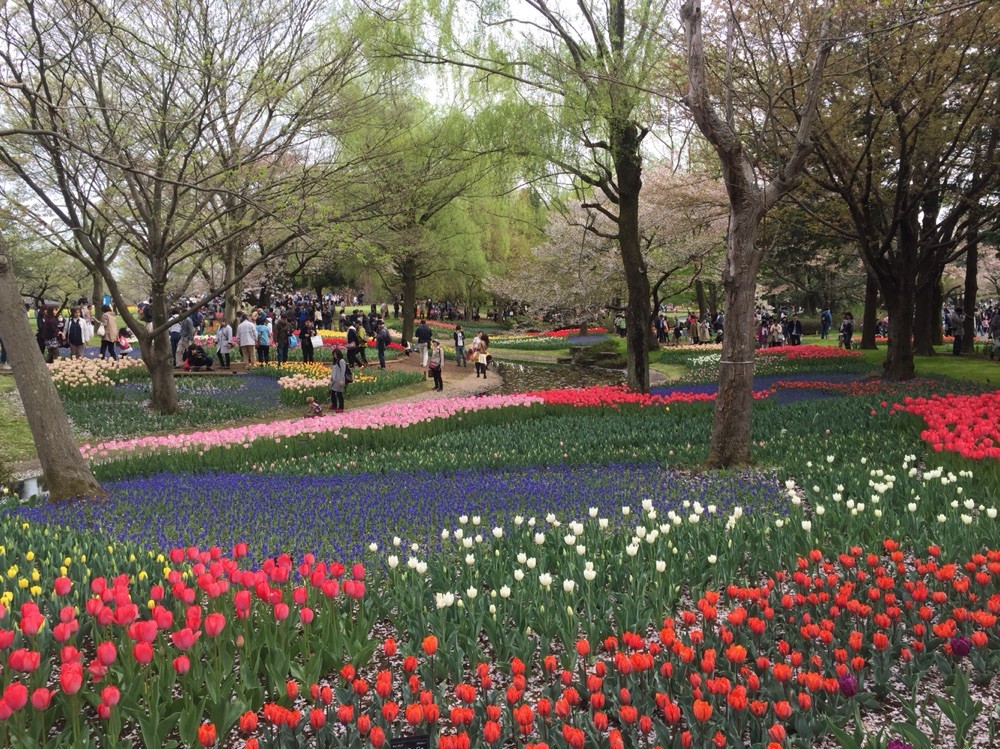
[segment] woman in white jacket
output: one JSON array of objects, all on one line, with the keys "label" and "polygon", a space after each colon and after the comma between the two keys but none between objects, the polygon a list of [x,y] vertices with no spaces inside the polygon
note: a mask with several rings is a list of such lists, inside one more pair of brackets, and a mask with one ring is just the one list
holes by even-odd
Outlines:
[{"label": "woman in white jacket", "polygon": [[231,326],[223,320],[216,334],[216,355],[223,369],[230,369],[231,363],[230,355],[233,345],[233,335]]}]

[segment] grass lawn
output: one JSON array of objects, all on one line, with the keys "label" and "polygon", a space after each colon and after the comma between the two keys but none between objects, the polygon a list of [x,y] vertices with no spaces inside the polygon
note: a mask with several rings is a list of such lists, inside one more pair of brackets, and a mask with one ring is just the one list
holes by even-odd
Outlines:
[{"label": "grass lawn", "polygon": [[34,456],[34,445],[26,418],[14,408],[9,396],[15,389],[13,377],[9,376],[0,377],[0,437],[0,463],[10,463],[29,459]]},{"label": "grass lawn", "polygon": [[[936,347],[937,354],[933,356],[915,356],[915,368],[918,376],[942,376],[954,379],[994,385],[1000,382],[1000,362],[989,360],[988,356],[977,354],[973,356],[964,355],[958,357],[951,355],[951,343]],[[866,360],[879,366],[884,362],[887,348],[885,343],[880,343],[878,349],[862,351]],[[819,337],[803,336],[803,343],[836,346],[835,336],[822,341]]]}]

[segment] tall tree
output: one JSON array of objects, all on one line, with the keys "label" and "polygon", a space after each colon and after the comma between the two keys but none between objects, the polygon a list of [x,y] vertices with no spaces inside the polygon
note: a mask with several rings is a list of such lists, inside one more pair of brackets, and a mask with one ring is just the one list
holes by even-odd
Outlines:
[{"label": "tall tree", "polygon": [[[431,4],[446,11],[438,16],[444,30],[435,46],[402,53],[423,62],[463,66],[475,76],[474,89],[483,107],[495,113],[503,143],[557,184],[569,177],[581,191],[582,205],[610,222],[611,230],[603,236],[616,244],[628,290],[626,308],[629,387],[645,392],[649,387],[649,360],[648,353],[651,288],[639,232],[639,209],[643,178],[644,147],[660,102],[650,93],[669,69],[669,47],[661,35],[668,28],[669,0],[581,0],[574,4],[554,4],[544,0],[526,0],[524,9],[504,3]],[[471,9],[479,23],[466,42],[459,31]]]},{"label": "tall tree", "polygon": [[847,39],[832,64],[828,103],[817,125],[816,147],[819,167],[811,171],[817,183],[839,196],[848,208],[864,265],[877,282],[889,314],[889,339],[883,373],[892,380],[914,377],[914,354],[933,354],[934,327],[939,325],[941,276],[946,265],[960,257],[985,214],[973,210],[983,196],[995,189],[1000,171],[1000,132],[995,115],[1000,106],[996,30],[1000,20],[1000,8],[994,3],[951,2],[932,5],[897,3],[859,5],[849,20]]},{"label": "tall tree", "polygon": [[17,280],[14,275],[12,258],[5,239],[0,233],[0,336],[9,352],[15,381],[33,437],[51,502],[76,498],[101,496],[105,493],[92,475],[88,463],[81,454],[63,406],[29,326]]},{"label": "tall tree", "polygon": [[[752,395],[756,279],[764,250],[755,243],[762,218],[783,197],[797,186],[811,149],[810,134],[819,99],[824,69],[833,44],[825,17],[811,18],[806,14],[797,20],[787,7],[777,10],[786,17],[772,17],[767,7],[751,4],[744,19],[730,16],[721,112],[712,97],[702,27],[701,0],[685,0],[680,11],[686,39],[689,90],[685,100],[698,127],[714,148],[722,168],[730,205],[726,258],[722,276],[725,293],[725,324],[718,396],[715,403],[708,466],[723,467],[750,463],[750,410]],[[774,141],[791,141],[786,159],[776,163],[766,163],[753,153],[737,130],[734,101],[733,60],[743,53],[752,90],[745,124],[760,136],[755,145],[773,150]],[[797,78],[808,58],[813,58],[806,80]],[[787,109],[785,90],[795,91],[791,113]],[[782,71],[790,71],[791,79],[781,78]],[[789,131],[789,119],[798,121]]]},{"label": "tall tree", "polygon": [[[326,30],[319,0],[189,2],[156,7],[130,1],[110,7],[30,0],[0,13],[0,65],[13,85],[3,88],[6,111],[23,136],[0,146],[0,160],[74,236],[82,258],[98,269],[125,322],[136,335],[152,380],[151,407],[166,413],[178,408],[167,329],[184,314],[171,316],[168,284],[197,276],[206,254],[203,240],[214,227],[213,239],[227,251],[254,246],[255,256],[205,295],[205,299],[224,291],[307,230],[299,219],[336,149],[312,147],[317,122],[338,108],[351,109],[364,68],[358,60],[358,43],[349,33]],[[131,313],[106,250],[94,232],[109,231],[127,247],[148,278],[153,321],[150,330]],[[251,229],[269,240],[262,246],[245,239]],[[261,223],[272,225],[269,233],[260,232]]]}]

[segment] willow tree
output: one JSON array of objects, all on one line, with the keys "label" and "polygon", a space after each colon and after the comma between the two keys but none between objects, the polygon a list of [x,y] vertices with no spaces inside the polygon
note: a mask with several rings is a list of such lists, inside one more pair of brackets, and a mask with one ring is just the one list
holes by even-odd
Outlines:
[{"label": "willow tree", "polygon": [[545,179],[563,188],[569,180],[578,190],[583,207],[609,222],[610,230],[595,229],[617,247],[628,295],[626,308],[629,387],[645,392],[649,387],[648,333],[651,316],[651,288],[639,230],[639,206],[642,187],[645,143],[662,104],[654,93],[672,56],[662,34],[669,29],[669,0],[583,0],[570,4],[531,0],[517,5],[507,2],[483,3],[470,0],[447,4],[429,3],[442,33],[430,43],[396,52],[424,63],[458,66],[471,74],[471,105],[495,115],[497,146],[522,159],[526,179]]},{"label": "willow tree", "polygon": [[[807,12],[799,17],[792,6],[750,4],[727,19],[725,65],[717,79],[721,84],[714,98],[705,48],[700,0],[686,0],[680,10],[686,40],[689,89],[685,100],[698,127],[717,153],[729,199],[729,226],[722,278],[725,294],[725,323],[718,395],[715,402],[708,467],[731,466],[750,463],[750,409],[752,398],[756,282],[764,250],[757,242],[760,223],[769,210],[798,185],[811,148],[810,134],[818,105],[823,74],[832,45],[822,7],[812,18]],[[733,70],[742,67],[739,88]],[[748,105],[737,118],[737,102]],[[774,147],[784,140],[787,149]]]},{"label": "willow tree", "polygon": [[876,280],[889,313],[889,339],[883,373],[894,380],[910,379],[915,375],[914,354],[933,354],[933,328],[940,330],[941,280],[946,265],[960,258],[992,211],[978,209],[981,202],[996,191],[1000,174],[1000,127],[996,118],[1000,100],[1000,72],[996,32],[1000,19],[1000,8],[994,3],[945,2],[931,6],[895,4],[863,5],[849,21],[847,38],[831,68],[827,106],[817,122],[816,146],[819,167],[810,171],[815,181],[845,202],[864,266]]}]

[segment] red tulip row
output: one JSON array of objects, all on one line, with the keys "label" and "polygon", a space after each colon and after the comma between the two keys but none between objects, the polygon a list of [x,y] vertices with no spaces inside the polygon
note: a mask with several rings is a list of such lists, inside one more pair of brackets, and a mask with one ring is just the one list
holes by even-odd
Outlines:
[{"label": "red tulip row", "polygon": [[907,398],[896,408],[922,417],[928,426],[920,435],[936,451],[948,450],[973,460],[1000,459],[1000,391],[976,395],[934,395],[928,398]]}]

